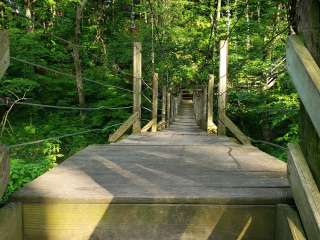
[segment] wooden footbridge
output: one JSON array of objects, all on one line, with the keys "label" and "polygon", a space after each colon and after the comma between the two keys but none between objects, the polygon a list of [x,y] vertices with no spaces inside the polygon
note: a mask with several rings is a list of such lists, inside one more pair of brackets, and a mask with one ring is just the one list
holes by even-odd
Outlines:
[{"label": "wooden footbridge", "polygon": [[[291,144],[289,154],[289,176],[287,164],[261,151],[250,144],[250,140],[226,115],[226,61],[221,61],[219,84],[218,121],[214,121],[213,112],[213,75],[209,76],[208,85],[201,89],[193,90],[191,99],[180,91],[173,91],[164,87],[162,93],[162,118],[159,124],[157,115],[158,83],[158,75],[154,73],[153,84],[153,110],[152,119],[145,127],[141,128],[141,45],[137,43],[134,46],[134,111],[132,116],[113,134],[108,138],[113,144],[89,146],[16,192],[8,205],[0,209],[0,240],[46,240],[71,240],[134,239],[197,240],[214,239],[237,240],[244,239],[261,240],[274,239],[278,240],[293,239],[320,239],[320,194],[306,161],[298,147]],[[318,103],[320,100],[320,89],[319,68],[315,66],[306,49],[297,38],[293,37],[288,43],[289,69],[310,84],[310,92],[314,93]],[[298,82],[297,87],[307,108],[315,111],[309,96],[300,92]],[[221,52],[221,59],[225,57],[228,43],[224,43]],[[7,166],[9,159],[4,153],[1,166]],[[123,135],[133,126],[133,134],[127,137]],[[8,179],[8,173],[1,176],[4,186]],[[236,138],[226,137],[226,129]],[[313,119],[319,124],[318,114]]]}]

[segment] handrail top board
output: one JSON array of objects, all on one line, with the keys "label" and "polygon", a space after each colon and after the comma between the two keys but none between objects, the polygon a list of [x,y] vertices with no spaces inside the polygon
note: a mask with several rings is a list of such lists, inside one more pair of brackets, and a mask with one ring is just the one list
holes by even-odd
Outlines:
[{"label": "handrail top board", "polygon": [[317,132],[320,137],[320,115],[318,109],[320,105],[320,69],[318,65],[313,57],[300,38],[296,34],[289,37],[287,45],[287,65],[289,74],[306,109]]}]

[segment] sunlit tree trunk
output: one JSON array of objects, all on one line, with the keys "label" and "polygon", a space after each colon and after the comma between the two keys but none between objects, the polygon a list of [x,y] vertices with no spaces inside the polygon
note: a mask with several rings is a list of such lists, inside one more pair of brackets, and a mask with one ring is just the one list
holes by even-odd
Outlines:
[{"label": "sunlit tree trunk", "polygon": [[24,0],[25,10],[25,16],[30,20],[28,24],[29,24],[28,27],[28,31],[31,32],[34,30],[32,15],[32,0]]}]

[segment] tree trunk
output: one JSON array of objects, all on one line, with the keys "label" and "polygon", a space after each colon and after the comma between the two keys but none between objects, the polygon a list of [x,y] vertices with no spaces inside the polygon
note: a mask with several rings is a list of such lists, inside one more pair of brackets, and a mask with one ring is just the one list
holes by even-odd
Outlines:
[{"label": "tree trunk", "polygon": [[81,68],[80,53],[79,45],[80,41],[80,32],[81,34],[80,26],[82,15],[82,9],[81,7],[77,7],[76,14],[76,21],[75,34],[75,38],[73,48],[74,63],[75,69],[76,78],[76,82],[78,94],[79,103],[80,107],[84,107],[85,105],[85,96],[83,87],[82,70]]},{"label": "tree trunk", "polygon": [[30,21],[27,29],[29,32],[33,32],[34,28],[33,22],[32,19],[32,0],[24,0],[25,10],[25,15]]}]

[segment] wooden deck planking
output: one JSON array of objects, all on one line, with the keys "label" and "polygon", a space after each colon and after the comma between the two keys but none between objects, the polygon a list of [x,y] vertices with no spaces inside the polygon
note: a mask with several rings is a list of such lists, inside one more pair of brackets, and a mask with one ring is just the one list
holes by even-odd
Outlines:
[{"label": "wooden deck planking", "polygon": [[159,133],[147,133],[140,135],[132,135],[118,143],[107,145],[92,145],[76,154],[52,170],[28,184],[14,195],[13,200],[23,203],[24,239],[86,240],[91,239],[163,239],[167,240],[190,239],[242,239],[273,240],[275,235],[276,205],[280,203],[293,204],[292,198],[286,174],[287,165],[252,146],[245,146],[237,144],[228,138],[209,135],[196,125],[190,106],[183,106],[181,113],[169,128]]},{"label": "wooden deck planking", "polygon": [[139,135],[134,135],[115,144],[107,145],[92,145],[73,156],[56,168],[28,184],[13,196],[16,201],[29,202],[57,202],[66,203],[70,202],[85,203],[181,203],[230,204],[265,204],[288,203],[292,202],[291,193],[286,175],[287,165],[252,146],[243,146],[230,141],[228,137],[220,137],[209,135],[198,127],[192,117],[194,113],[188,108],[182,108],[182,116],[178,116],[175,123],[164,132]]}]

